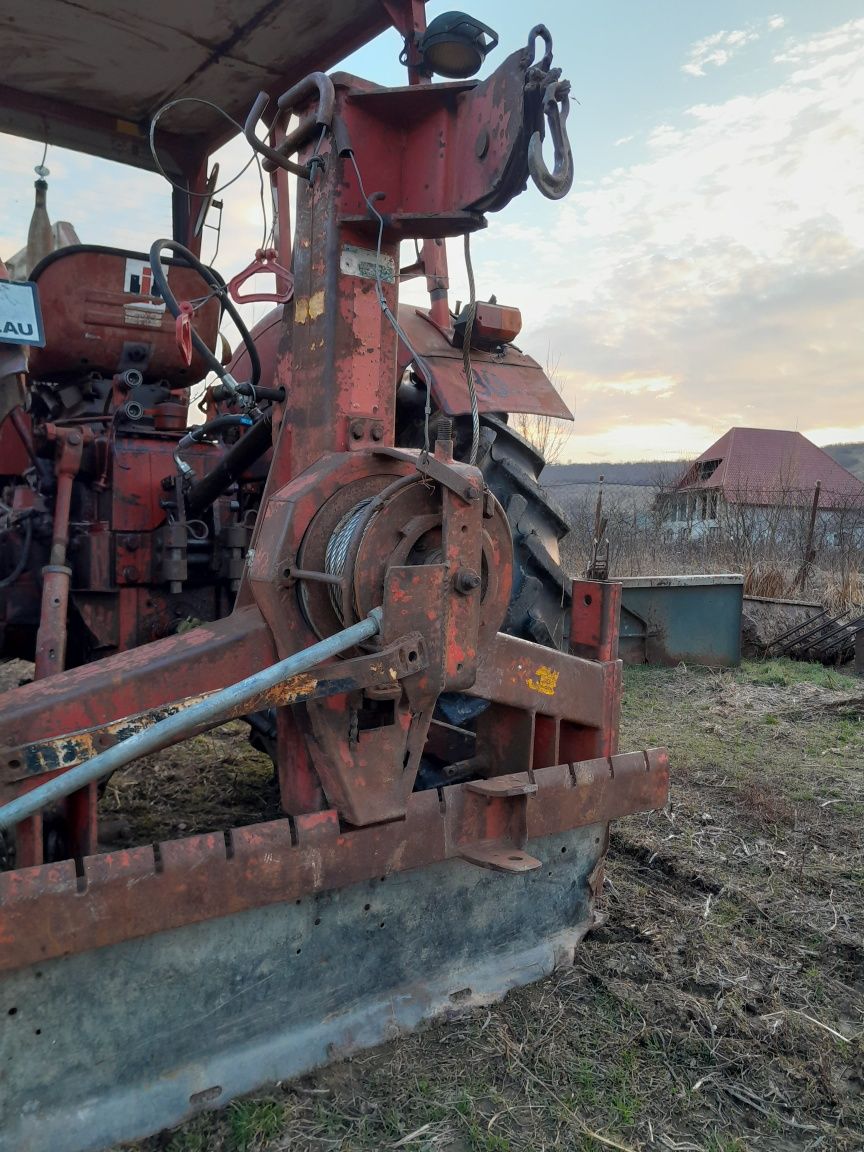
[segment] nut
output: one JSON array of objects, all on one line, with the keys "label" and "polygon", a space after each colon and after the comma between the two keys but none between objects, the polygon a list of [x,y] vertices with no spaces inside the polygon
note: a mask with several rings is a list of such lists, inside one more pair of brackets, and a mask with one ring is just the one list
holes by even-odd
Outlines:
[{"label": "nut", "polygon": [[468,595],[479,587],[481,583],[481,578],[477,572],[469,568],[462,568],[457,571],[454,582],[455,591],[463,595]]}]

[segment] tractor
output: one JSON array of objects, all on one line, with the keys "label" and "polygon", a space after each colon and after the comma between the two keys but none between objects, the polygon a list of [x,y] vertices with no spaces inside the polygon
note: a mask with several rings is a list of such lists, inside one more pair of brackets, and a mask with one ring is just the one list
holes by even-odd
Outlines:
[{"label": "tractor", "polygon": [[[566,126],[570,86],[554,63],[552,34],[540,24],[483,80],[475,79],[498,34],[466,13],[447,12],[427,25],[421,0],[238,1],[229,10],[202,2],[150,14],[125,1],[111,7],[51,4],[50,32],[24,16],[5,39],[0,129],[163,173],[172,185],[173,233],[128,251],[78,243],[47,252],[35,215],[27,279],[0,280],[0,619],[3,654],[34,660],[34,680],[0,695],[0,828],[7,831],[6,870],[0,874],[0,1149],[97,1149],[163,1128],[261,1084],[301,1073],[451,1010],[484,1002],[566,963],[595,918],[611,819],[665,804],[669,766],[664,749],[619,753],[618,585],[566,578],[557,551],[567,523],[540,487],[541,455],[507,423],[514,411],[573,418],[541,367],[517,347],[519,311],[475,296],[469,238],[530,185],[553,201],[568,194],[574,174]],[[238,717],[275,762],[281,819],[108,852],[99,845],[99,792],[127,764]],[[231,279],[201,261],[203,227],[221,189],[212,154],[238,131],[269,177],[275,209],[271,243]],[[388,26],[401,34],[408,84],[392,89],[330,68]],[[462,240],[472,286],[466,306],[450,310],[445,240]],[[250,278],[272,274],[274,310],[250,331],[243,317]],[[425,277],[430,306],[399,305],[399,284]],[[233,354],[219,332],[226,314],[240,337]],[[37,43],[52,67],[32,67]]]}]

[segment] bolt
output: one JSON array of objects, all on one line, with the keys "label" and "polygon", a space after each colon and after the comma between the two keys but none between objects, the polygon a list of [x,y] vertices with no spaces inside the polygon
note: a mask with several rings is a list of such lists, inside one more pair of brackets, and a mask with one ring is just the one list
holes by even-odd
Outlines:
[{"label": "bolt", "polygon": [[81,436],[78,432],[74,432],[69,435],[68,440],[69,444],[73,446],[78,446],[81,442]]},{"label": "bolt", "polygon": [[356,441],[362,440],[364,433],[364,426],[362,421],[356,420],[351,423],[349,430],[351,437]]},{"label": "bolt", "polygon": [[469,568],[462,568],[456,573],[455,580],[455,588],[457,592],[463,595],[467,595],[478,588],[481,583],[481,578],[475,571]]},{"label": "bolt", "polygon": [[384,436],[384,429],[383,425],[379,423],[374,423],[371,429],[371,436],[372,440],[377,442],[382,440]]},{"label": "bolt", "polygon": [[470,501],[477,500],[480,496],[480,491],[475,485],[468,485],[465,489],[465,498]]},{"label": "bolt", "polygon": [[447,417],[439,417],[436,439],[440,441],[448,441],[452,440],[452,434],[453,424],[451,419]]}]

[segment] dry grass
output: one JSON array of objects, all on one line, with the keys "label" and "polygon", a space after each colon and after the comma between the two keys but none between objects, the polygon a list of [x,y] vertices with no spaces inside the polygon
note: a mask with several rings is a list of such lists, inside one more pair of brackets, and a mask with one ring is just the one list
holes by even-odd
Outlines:
[{"label": "dry grass", "polygon": [[280,813],[277,783],[270,758],[253,750],[248,742],[249,727],[241,721],[234,721],[152,757],[144,758],[109,780],[99,806],[100,827],[110,829],[112,846],[145,843],[279,818]]},{"label": "dry grass", "polygon": [[579,950],[575,967],[511,995],[499,1005],[475,1011],[293,1083],[276,1086],[138,1146],[138,1152],[359,1152],[386,1149],[433,1152],[581,1152],[610,1148],[680,1152],[859,1152],[864,1146],[864,788],[861,682],[819,667],[774,661],[726,673],[638,668],[627,669],[622,748],[667,743],[675,769],[671,804],[665,812],[621,822],[613,834],[605,896],[606,923]]},{"label": "dry grass", "polygon": [[783,598],[791,595],[795,577],[795,573],[789,569],[775,564],[760,561],[746,567],[743,573],[744,577],[744,596],[750,596],[776,598]]}]

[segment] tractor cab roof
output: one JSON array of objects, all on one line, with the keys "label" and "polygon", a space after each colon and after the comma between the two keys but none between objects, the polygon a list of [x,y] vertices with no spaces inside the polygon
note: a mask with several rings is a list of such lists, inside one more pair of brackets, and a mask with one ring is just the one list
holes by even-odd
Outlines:
[{"label": "tractor cab roof", "polygon": [[[148,169],[154,168],[148,141],[149,119],[166,102],[188,95],[215,103],[242,125],[259,90],[278,95],[312,70],[326,70],[391,25],[383,0],[150,0],[144,5],[138,0],[30,0],[15,8],[15,16],[0,17],[0,131]],[[164,165],[180,173],[224,143],[235,131],[213,107],[189,102],[171,109],[159,122],[159,149]]]}]

